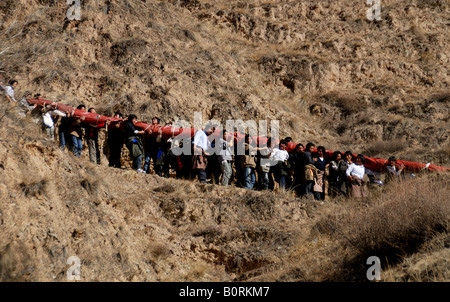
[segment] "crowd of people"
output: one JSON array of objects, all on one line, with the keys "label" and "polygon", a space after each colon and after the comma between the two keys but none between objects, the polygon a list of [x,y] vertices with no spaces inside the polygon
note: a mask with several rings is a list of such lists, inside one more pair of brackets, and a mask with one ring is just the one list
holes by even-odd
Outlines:
[{"label": "crowd of people", "polygon": [[[310,142],[305,145],[298,143],[290,154],[286,148],[293,138],[287,137],[275,142],[269,137],[265,146],[258,146],[248,133],[241,143],[236,140],[234,134],[222,129],[217,129],[211,125],[195,132],[192,138],[176,141],[174,136],[164,140],[161,129],[157,134],[137,128],[137,116],[132,114],[125,118],[118,112],[114,113],[113,117],[122,119],[118,122],[107,122],[96,125],[84,123],[84,118],[73,117],[73,113],[66,113],[52,107],[38,106],[27,103],[32,94],[27,92],[22,99],[16,101],[14,88],[19,84],[16,80],[12,80],[5,86],[0,80],[0,87],[9,103],[19,106],[21,115],[30,114],[36,123],[40,124],[48,139],[59,142],[59,147],[63,150],[69,149],[76,158],[81,156],[85,141],[89,154],[89,160],[99,165],[102,153],[107,156],[110,167],[123,168],[123,146],[128,149],[133,169],[140,173],[154,173],[161,177],[170,177],[173,173],[177,179],[196,179],[202,183],[209,182],[226,186],[233,185],[251,190],[291,190],[301,197],[310,197],[316,200],[325,200],[336,196],[367,197],[367,181],[377,181],[381,175],[364,167],[365,157],[361,154],[354,156],[350,150],[345,152],[335,151],[331,156],[327,155],[326,148],[321,145],[317,146]],[[404,166],[398,166],[396,158],[391,156],[385,172],[385,182],[401,179]],[[105,142],[101,153],[99,140],[99,132],[102,128],[106,131]],[[181,148],[185,144],[190,144],[190,154],[178,154],[174,149]],[[153,117],[152,126],[158,126],[161,122],[158,117]],[[77,109],[86,111],[86,105],[80,104]],[[88,113],[96,113],[96,108],[87,108]],[[41,94],[35,94],[34,98],[41,99]],[[243,152],[237,152],[238,148],[242,148]]]}]

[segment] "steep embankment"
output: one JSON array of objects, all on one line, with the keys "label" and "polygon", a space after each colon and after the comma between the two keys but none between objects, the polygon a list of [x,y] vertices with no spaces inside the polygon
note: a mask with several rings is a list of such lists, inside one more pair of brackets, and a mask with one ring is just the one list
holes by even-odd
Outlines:
[{"label": "steep embankment", "polygon": [[202,111],[204,122],[211,117],[225,123],[225,119],[280,120],[281,136],[292,136],[297,142],[323,144],[330,149],[364,151],[371,155],[385,156],[394,152],[408,160],[425,161],[446,164],[449,140],[448,125],[449,76],[446,68],[450,57],[447,34],[449,6],[448,1],[383,1],[381,21],[371,21],[366,18],[367,6],[364,1],[355,0],[341,3],[331,1],[251,2],[229,1],[105,1],[84,1],[81,21],[69,21],[66,17],[68,6],[61,1],[6,1],[1,10],[0,33],[2,37],[2,69],[21,81],[20,94],[30,89],[54,100],[62,100],[73,106],[82,102],[97,107],[104,115],[119,110],[125,114],[134,113],[147,122],[156,114],[166,121],[180,118],[193,124],[193,111]]},{"label": "steep embankment", "polygon": [[67,259],[75,255],[81,260],[83,280],[90,281],[230,281],[246,272],[279,262],[295,244],[304,225],[309,221],[306,204],[286,195],[265,194],[234,188],[224,188],[214,185],[201,185],[194,182],[160,178],[154,175],[139,174],[132,170],[123,170],[94,165],[85,158],[76,159],[70,153],[61,151],[53,142],[46,141],[29,118],[22,120],[10,112],[1,120],[0,177],[0,210],[1,217],[0,230],[0,279],[5,280],[66,281]]},{"label": "steep embankment", "polygon": [[448,174],[433,174],[380,190],[373,190],[370,198],[363,201],[344,199],[323,203],[296,198],[289,192],[251,192],[245,189],[171,179],[137,173],[133,170],[109,168],[105,162],[100,166],[89,163],[86,152],[81,158],[75,158],[67,151],[62,151],[52,142],[46,140],[29,117],[20,119],[14,111],[8,111],[0,120],[0,279],[6,281],[66,281],[69,257],[76,256],[81,262],[81,281],[366,281],[366,258],[377,254],[383,261],[383,281],[436,281],[449,280],[449,271],[444,259],[448,253],[450,208],[448,202]]}]

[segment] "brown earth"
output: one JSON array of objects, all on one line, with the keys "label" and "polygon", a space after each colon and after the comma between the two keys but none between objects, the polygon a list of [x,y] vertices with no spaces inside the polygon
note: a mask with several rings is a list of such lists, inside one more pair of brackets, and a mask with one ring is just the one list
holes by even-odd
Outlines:
[{"label": "brown earth", "polygon": [[[371,156],[386,157],[393,154],[402,159],[449,166],[449,102],[450,98],[448,66],[450,58],[448,28],[449,2],[440,0],[382,1],[381,21],[367,21],[365,1],[203,1],[191,0],[157,1],[82,1],[82,20],[69,21],[66,17],[68,6],[65,1],[35,0],[5,0],[0,3],[0,69],[5,79],[16,78],[20,84],[15,94],[22,96],[27,90],[73,106],[83,103],[108,116],[117,110],[126,115],[133,113],[146,122],[156,115],[167,121],[181,119],[193,123],[193,111],[201,111],[205,120],[216,119],[224,123],[228,119],[280,121],[281,136],[292,136],[295,142],[323,144],[331,150],[362,152]],[[69,256],[80,257],[83,281],[275,281],[299,281],[352,280],[349,272],[361,271],[353,259],[359,259],[340,236],[361,228],[344,213],[363,214],[366,210],[355,201],[338,200],[323,204],[299,199],[288,193],[263,193],[136,174],[132,170],[108,169],[105,157],[101,166],[90,165],[86,157],[76,159],[46,140],[29,117],[23,119],[2,100],[0,119],[0,280],[65,281]],[[393,280],[448,281],[449,264],[444,261],[448,245],[448,220],[442,220],[439,213],[448,213],[448,175],[431,178],[425,175],[408,185],[410,189],[423,188],[418,201],[436,200],[436,207],[420,209],[432,232],[422,231],[415,245],[408,242],[400,259],[395,258],[387,276]],[[397,201],[402,204],[409,197],[375,191],[366,205],[367,209]],[[343,218],[347,225],[333,224]],[[388,255],[391,250],[379,249]]]}]

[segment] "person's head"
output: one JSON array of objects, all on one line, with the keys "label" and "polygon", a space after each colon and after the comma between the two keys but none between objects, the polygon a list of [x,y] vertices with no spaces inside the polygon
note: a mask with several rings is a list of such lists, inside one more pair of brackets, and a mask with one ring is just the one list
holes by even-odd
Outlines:
[{"label": "person's head", "polygon": [[227,130],[223,129],[222,132],[222,137],[225,141],[227,138],[227,132],[228,134]]},{"label": "person's head", "polygon": [[297,153],[300,153],[304,151],[304,145],[300,143],[296,145],[295,150]]},{"label": "person's head", "polygon": [[14,87],[18,85],[18,81],[14,79],[13,79],[9,81],[9,85],[13,87]]},{"label": "person's head", "polygon": [[133,114],[131,114],[129,115],[127,120],[133,124],[135,124],[137,121],[137,116]]},{"label": "person's head", "polygon": [[326,150],[324,146],[319,146],[317,149],[317,155],[320,157],[324,157],[325,153]]},{"label": "person's head", "polygon": [[358,165],[363,165],[365,162],[365,158],[362,154],[358,154],[355,159],[355,163]]},{"label": "person's head", "polygon": [[292,137],[287,137],[283,140],[286,142],[287,145],[288,143],[293,141]]},{"label": "person's head", "polygon": [[389,157],[388,161],[390,166],[395,166],[397,162],[397,160],[395,156],[390,156],[392,157]]},{"label": "person's head", "polygon": [[35,99],[41,99],[41,94],[40,93],[36,93],[34,96]]},{"label": "person's head", "polygon": [[76,109],[83,110],[81,111],[86,111],[86,106],[82,104],[78,105]]},{"label": "person's head", "polygon": [[246,134],[245,137],[245,142],[249,144],[251,144],[253,141],[252,137],[248,134]]},{"label": "person's head", "polygon": [[160,119],[157,117],[153,117],[152,119],[152,123],[153,125],[157,125],[160,124]]},{"label": "person's head", "polygon": [[204,132],[205,132],[207,136],[211,135],[213,132],[214,134],[215,128],[214,126],[207,126],[206,128],[205,126]]},{"label": "person's head", "polygon": [[305,148],[305,151],[312,153],[314,149],[315,145],[313,143],[309,142],[309,144],[308,142]]},{"label": "person's head", "polygon": [[113,117],[116,118],[123,118],[123,115],[119,112],[115,112]]},{"label": "person's head", "polygon": [[26,93],[25,91],[24,98],[28,99],[32,97],[32,93],[27,91]]},{"label": "person's head", "polygon": [[286,150],[287,144],[288,143],[284,140],[281,140],[279,144],[279,149],[282,150]]},{"label": "person's head", "polygon": [[342,153],[339,151],[335,151],[333,154],[333,158],[336,162],[342,159]]},{"label": "person's head", "polygon": [[96,112],[95,108],[92,107],[88,109],[88,112],[91,113],[96,113]]},{"label": "person's head", "polygon": [[344,154],[344,160],[348,162],[352,162],[353,156],[351,151],[346,151]]}]

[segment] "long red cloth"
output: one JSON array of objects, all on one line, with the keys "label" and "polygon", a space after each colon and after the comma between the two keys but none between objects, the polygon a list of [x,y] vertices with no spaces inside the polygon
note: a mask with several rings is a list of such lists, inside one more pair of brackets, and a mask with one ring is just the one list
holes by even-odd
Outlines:
[{"label": "long red cloth", "polygon": [[[124,121],[123,119],[105,116],[94,113],[90,113],[82,110],[72,108],[70,106],[43,99],[26,99],[29,103],[41,106],[49,106],[71,115],[72,117],[82,119],[82,122],[87,124],[101,126],[105,125],[108,120],[111,124]],[[184,137],[192,137],[197,130],[192,128],[186,129],[169,126],[153,125],[140,121],[139,121],[134,125],[141,129],[145,130],[146,134],[152,136],[157,136],[160,129],[163,139],[166,139],[177,136]],[[425,169],[429,171],[450,171],[450,168],[434,165],[401,160],[397,160],[397,165],[404,165],[406,170],[410,172],[418,172]],[[366,160],[364,166],[373,171],[382,173],[385,172],[389,160],[378,158],[365,156]],[[245,135],[237,132],[233,134],[236,142],[241,142],[245,137]],[[267,142],[267,138],[259,137],[254,137],[258,145],[265,145]],[[293,152],[297,143],[289,142],[287,146],[287,151],[291,153]],[[329,158],[333,155],[333,151],[326,151],[325,157]],[[215,136],[219,135],[219,130],[214,134]]]}]

